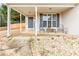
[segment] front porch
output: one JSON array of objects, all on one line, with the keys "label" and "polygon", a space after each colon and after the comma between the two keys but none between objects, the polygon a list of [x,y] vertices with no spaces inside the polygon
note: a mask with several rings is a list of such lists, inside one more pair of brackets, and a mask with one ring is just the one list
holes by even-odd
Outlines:
[{"label": "front porch", "polygon": [[[10,16],[11,11],[11,8],[15,10],[20,13],[20,29],[19,27],[20,31],[19,29],[20,33],[27,33],[27,35],[29,31],[30,34],[33,34],[37,36],[38,35],[41,33],[52,33],[50,32],[55,33],[59,33],[57,32],[65,33],[66,32],[67,34],[67,28],[64,28],[64,24],[63,26],[62,21],[61,15],[62,17],[62,12],[66,12],[65,11],[74,7],[75,6],[71,4],[67,5],[41,5],[43,4],[39,5],[35,4],[37,5],[32,4],[34,5],[30,5],[24,4],[25,5],[21,4],[8,4],[8,11],[7,11],[8,13],[7,17],[8,15],[7,20],[7,36],[10,36],[11,34],[11,25],[10,27],[11,21],[10,23],[11,19],[11,16],[10,18],[11,15]],[[21,15],[24,15],[25,17],[25,27],[26,28],[22,29],[22,24],[21,26],[22,19]]]},{"label": "front porch", "polygon": [[[47,5],[42,4],[44,5],[40,4],[42,5],[34,4],[36,5],[32,4],[29,5],[25,4],[8,4],[7,25],[7,33],[6,31],[0,32],[0,55],[3,56],[3,55],[8,56],[21,56],[19,55],[24,56],[79,56],[79,36],[77,35],[65,34],[66,30],[64,27],[65,24],[64,24],[62,20],[63,20],[62,17],[62,13],[69,10],[75,6],[71,4],[64,5],[60,5],[60,4],[56,5],[48,4],[50,5],[46,4]],[[20,25],[19,23],[17,24],[11,24],[11,8],[15,10],[20,13]],[[25,23],[22,24],[22,13],[25,17]],[[55,19],[49,16],[50,15],[54,15],[59,14],[59,18],[58,15]],[[68,19],[64,19],[66,20],[68,20],[67,24],[70,28],[69,24],[72,20],[71,18]],[[35,23],[34,23],[28,20],[30,20],[30,19],[34,20]],[[71,11],[70,16],[67,14],[70,18],[71,15],[73,19],[72,13]],[[28,24],[29,22],[35,25],[30,25]],[[34,9],[34,14],[28,11],[31,11],[33,12]],[[9,37],[3,36],[7,34],[7,36],[11,36]],[[33,19],[31,18],[29,19],[28,17],[33,17]],[[40,18],[42,18],[42,20],[40,23]],[[40,14],[42,14],[42,17],[40,17]],[[50,9],[52,8],[52,11],[49,10]],[[41,12],[39,14],[39,11],[43,11]],[[79,15],[77,11],[76,13]],[[57,20],[60,19],[58,20],[60,21],[55,21]],[[33,9],[30,9],[32,8],[33,6]],[[66,18],[68,16],[64,17]],[[41,10],[38,9],[40,8]],[[79,9],[77,9],[78,10],[79,12]],[[55,20],[54,22],[52,21]],[[42,23],[41,25],[39,24]],[[47,11],[48,9],[49,11]],[[56,19],[57,17],[58,19]],[[75,14],[75,11],[74,12]],[[28,15],[27,13],[28,12]],[[49,18],[51,19],[48,19]]]}]

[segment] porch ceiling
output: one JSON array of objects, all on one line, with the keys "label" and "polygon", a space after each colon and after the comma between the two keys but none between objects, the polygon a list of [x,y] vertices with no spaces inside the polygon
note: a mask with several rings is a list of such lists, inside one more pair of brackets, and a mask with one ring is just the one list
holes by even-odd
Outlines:
[{"label": "porch ceiling", "polygon": [[[37,10],[38,14],[41,13],[60,13],[65,11],[71,8],[72,7],[38,7],[38,12]],[[34,7],[12,7],[13,9],[23,14],[23,15],[34,16],[35,15],[35,11]]]},{"label": "porch ceiling", "polygon": [[35,14],[35,8],[33,7],[37,6],[38,8],[37,12],[39,13],[37,14],[42,13],[60,13],[65,11],[71,8],[75,7],[76,6],[71,4],[67,5],[66,4],[64,5],[47,5],[49,4],[45,5],[18,5],[12,4],[14,5],[9,4],[11,5],[7,5],[9,6],[13,9],[21,13],[26,16],[26,15],[30,16],[34,16]]}]

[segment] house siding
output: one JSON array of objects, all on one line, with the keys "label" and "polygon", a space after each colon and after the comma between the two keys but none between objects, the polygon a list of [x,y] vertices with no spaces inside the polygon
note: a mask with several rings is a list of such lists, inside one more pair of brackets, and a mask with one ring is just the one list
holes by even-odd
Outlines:
[{"label": "house siding", "polygon": [[62,22],[65,28],[67,28],[68,33],[73,34],[79,34],[79,5],[76,5],[76,7],[70,9],[65,12],[62,13]]}]

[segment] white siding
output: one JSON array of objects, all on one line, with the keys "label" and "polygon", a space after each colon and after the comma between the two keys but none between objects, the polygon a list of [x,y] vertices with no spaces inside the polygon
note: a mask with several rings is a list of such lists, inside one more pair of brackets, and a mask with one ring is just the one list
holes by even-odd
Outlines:
[{"label": "white siding", "polygon": [[77,6],[63,13],[62,14],[62,23],[63,23],[65,28],[67,28],[69,33],[72,34],[79,34],[79,5],[77,5]]}]

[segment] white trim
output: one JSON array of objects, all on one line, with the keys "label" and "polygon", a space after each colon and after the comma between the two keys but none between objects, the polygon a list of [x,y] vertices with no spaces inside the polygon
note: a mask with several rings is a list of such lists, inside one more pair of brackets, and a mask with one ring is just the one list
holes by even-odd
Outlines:
[{"label": "white trim", "polygon": [[37,24],[37,7],[35,5],[35,36],[37,40],[37,27],[38,29]]},{"label": "white trim", "polygon": [[62,20],[62,13],[60,13],[59,16],[59,27],[61,27],[63,25]]},{"label": "white trim", "polygon": [[70,4],[65,5],[61,4],[63,5],[57,5],[59,4],[55,5],[52,4],[51,6],[50,4],[44,5],[43,4],[37,5],[31,5],[25,4],[27,5],[20,5],[22,4],[18,5],[14,4],[16,5],[9,5],[7,6],[14,7],[36,7],[34,6],[41,7],[75,7],[75,5],[68,5]]},{"label": "white trim", "polygon": [[38,33],[40,30],[40,14],[38,14]]},{"label": "white trim", "polygon": [[10,27],[11,21],[10,22],[11,19],[11,8],[9,7],[7,7],[7,36],[10,36],[11,34],[11,25]]},{"label": "white trim", "polygon": [[28,28],[28,18],[29,17],[25,16],[25,30],[29,29]]},{"label": "white trim", "polygon": [[22,12],[15,9],[8,5],[6,6],[12,9],[25,16]]},{"label": "white trim", "polygon": [[24,14],[20,11],[16,9],[12,8],[12,9],[25,16],[25,14]]},{"label": "white trim", "polygon": [[22,20],[22,15],[20,13],[20,32],[22,32],[22,24],[21,26]]}]

